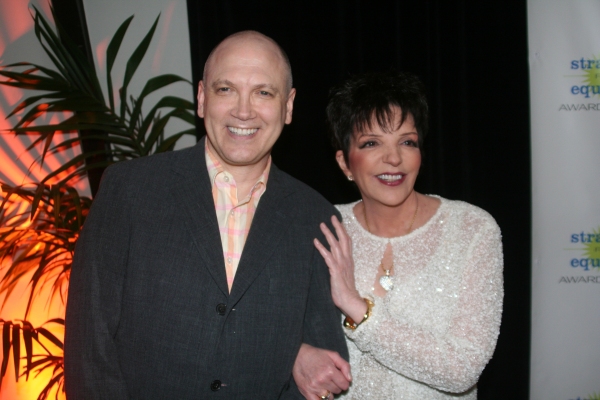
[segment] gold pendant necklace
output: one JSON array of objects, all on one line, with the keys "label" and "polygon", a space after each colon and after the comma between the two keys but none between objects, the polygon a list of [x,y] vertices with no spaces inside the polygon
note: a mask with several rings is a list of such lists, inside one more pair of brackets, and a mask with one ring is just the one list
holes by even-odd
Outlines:
[{"label": "gold pendant necklace", "polygon": [[[385,269],[383,262],[383,258],[380,266],[386,275],[380,276],[379,282],[381,286],[384,290],[388,291],[392,289],[394,284],[393,277],[389,274],[393,267],[393,256],[392,259],[392,263],[389,269]],[[407,234],[411,232],[413,224],[415,220],[419,208],[418,201],[418,197],[416,197],[416,208],[409,226]],[[366,213],[366,208],[363,201],[363,215],[368,232],[372,233],[369,225]]]}]

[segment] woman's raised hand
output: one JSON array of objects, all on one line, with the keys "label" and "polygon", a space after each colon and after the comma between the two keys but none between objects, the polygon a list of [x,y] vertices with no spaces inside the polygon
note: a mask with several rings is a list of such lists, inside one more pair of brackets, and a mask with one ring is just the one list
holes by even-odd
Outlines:
[{"label": "woman's raised hand", "polygon": [[324,259],[329,269],[331,277],[331,291],[333,300],[337,307],[347,316],[348,316],[358,323],[362,320],[367,310],[366,304],[359,294],[355,286],[354,269],[354,264],[352,254],[352,243],[350,238],[342,225],[336,216],[332,216],[331,221],[338,239],[333,234],[325,224],[321,222],[320,227],[329,245],[330,249],[328,251],[318,239],[314,239],[314,244]]}]

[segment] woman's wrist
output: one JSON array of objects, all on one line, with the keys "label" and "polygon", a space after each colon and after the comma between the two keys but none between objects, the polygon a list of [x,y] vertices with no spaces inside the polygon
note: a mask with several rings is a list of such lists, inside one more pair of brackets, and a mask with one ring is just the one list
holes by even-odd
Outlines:
[{"label": "woman's wrist", "polygon": [[346,317],[343,323],[344,327],[351,330],[355,330],[358,326],[364,322],[370,317],[374,303],[369,299],[363,297],[362,301],[366,308],[364,314],[359,317],[355,320],[349,315],[345,313]]},{"label": "woman's wrist", "polygon": [[335,305],[340,309],[345,316],[354,316],[361,315],[361,312],[364,311],[365,304],[363,299],[355,288],[354,290],[347,290],[343,292],[338,292],[336,296],[335,292],[332,297]]},{"label": "woman's wrist", "polygon": [[357,323],[355,324],[360,324],[363,320],[368,311],[369,307],[367,303],[364,298],[360,297],[357,292],[357,295],[347,301],[342,309],[343,314]]}]

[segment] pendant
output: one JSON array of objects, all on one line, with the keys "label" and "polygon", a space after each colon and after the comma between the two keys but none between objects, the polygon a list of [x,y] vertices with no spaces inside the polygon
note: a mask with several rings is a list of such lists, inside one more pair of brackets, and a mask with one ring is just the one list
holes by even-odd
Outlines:
[{"label": "pendant", "polygon": [[391,290],[393,287],[393,277],[389,275],[390,271],[391,270],[386,270],[386,275],[380,277],[379,282],[382,288],[387,291]]}]

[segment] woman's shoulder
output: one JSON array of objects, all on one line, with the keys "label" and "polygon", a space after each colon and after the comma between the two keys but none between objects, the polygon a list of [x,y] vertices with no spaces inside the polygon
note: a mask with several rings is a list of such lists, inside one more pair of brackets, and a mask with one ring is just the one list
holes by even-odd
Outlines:
[{"label": "woman's shoulder", "polygon": [[353,215],[353,210],[354,206],[360,202],[360,200],[349,203],[343,204],[336,204],[335,206],[339,211],[342,216],[343,219],[351,218]]},{"label": "woman's shoulder", "polygon": [[439,196],[433,196],[441,199],[441,210],[450,218],[455,218],[470,225],[485,227],[485,226],[499,229],[496,221],[492,215],[484,209],[470,203],[463,201],[446,199]]}]

